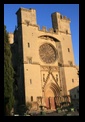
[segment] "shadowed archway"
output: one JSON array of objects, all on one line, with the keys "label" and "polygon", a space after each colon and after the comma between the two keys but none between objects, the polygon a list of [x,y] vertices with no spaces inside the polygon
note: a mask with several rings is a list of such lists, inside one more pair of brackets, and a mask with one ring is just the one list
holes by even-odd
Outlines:
[{"label": "shadowed archway", "polygon": [[55,97],[60,96],[60,90],[55,83],[50,83],[46,85],[44,89],[44,95],[46,107],[50,109],[55,109],[56,108],[56,104]]}]

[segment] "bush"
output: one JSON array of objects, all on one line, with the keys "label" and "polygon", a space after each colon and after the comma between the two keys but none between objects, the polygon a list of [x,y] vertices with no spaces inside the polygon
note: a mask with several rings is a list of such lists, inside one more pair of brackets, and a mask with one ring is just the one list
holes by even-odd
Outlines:
[{"label": "bush", "polygon": [[56,112],[61,113],[61,109],[57,109],[59,110]]},{"label": "bush", "polygon": [[26,114],[27,109],[28,108],[24,105],[20,105],[18,111],[19,115],[24,115],[25,112]]},{"label": "bush", "polygon": [[42,111],[39,113],[42,115],[46,115],[46,112]]},{"label": "bush", "polygon": [[56,112],[59,113],[61,112],[61,108],[59,108],[61,107],[57,108]]},{"label": "bush", "polygon": [[74,112],[74,108],[71,108],[71,111]]}]

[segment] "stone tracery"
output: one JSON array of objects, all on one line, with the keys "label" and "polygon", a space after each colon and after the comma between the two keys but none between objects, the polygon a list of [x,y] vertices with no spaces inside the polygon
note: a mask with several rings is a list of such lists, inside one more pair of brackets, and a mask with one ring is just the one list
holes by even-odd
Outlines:
[{"label": "stone tracery", "polygon": [[57,57],[57,52],[54,47],[47,43],[46,43],[42,45],[41,45],[39,49],[39,53],[42,60],[46,63],[54,63]]}]

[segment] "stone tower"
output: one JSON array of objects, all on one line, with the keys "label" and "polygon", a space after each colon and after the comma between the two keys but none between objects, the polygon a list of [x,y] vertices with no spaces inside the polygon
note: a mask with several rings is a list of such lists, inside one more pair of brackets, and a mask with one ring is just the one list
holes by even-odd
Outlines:
[{"label": "stone tower", "polygon": [[36,25],[36,10],[30,8],[29,10],[24,8],[21,8],[16,12],[17,16],[17,25],[20,26],[20,24],[24,24],[25,23],[30,24],[28,23],[35,25]]},{"label": "stone tower", "polygon": [[55,31],[57,28],[60,32],[65,33],[71,34],[70,29],[70,18],[69,20],[66,16],[62,16],[60,13],[56,12],[51,15],[52,19],[52,25]]},{"label": "stone tower", "polygon": [[[70,60],[71,62],[74,66],[74,57],[72,43],[71,35],[70,26],[70,19],[65,16],[64,16],[59,13],[56,12],[51,15],[52,19],[52,24],[54,31],[58,31],[61,35],[63,41],[62,42],[63,46],[62,47],[62,51],[64,47],[65,50],[66,46],[67,48],[66,52],[64,49],[63,53],[64,54],[65,53],[65,57],[64,59],[64,55],[63,55],[63,56],[64,60],[62,60],[67,62],[64,62],[64,64],[68,64],[69,62]],[[67,61],[65,60],[67,59]],[[68,53],[69,52],[71,53]],[[68,60],[69,58],[69,61]]]},{"label": "stone tower", "polygon": [[18,88],[18,103],[21,104],[29,102],[33,103],[32,104],[34,109],[38,109],[38,106],[42,104],[46,106],[47,108],[51,109],[55,109],[57,104],[58,105],[64,101],[69,101],[70,99],[70,94],[69,90],[77,86],[78,86],[78,78],[76,66],[74,62],[74,56],[73,52],[71,36],[70,27],[70,20],[66,17],[62,16],[61,14],[56,12],[51,15],[52,19],[52,24],[53,28],[50,28],[47,32],[46,27],[43,26],[41,30],[37,24],[36,19],[36,10],[34,9],[29,9],[21,8],[16,12],[17,16],[17,26],[14,32],[14,43],[12,46],[13,53],[14,67],[16,71],[16,80]]}]

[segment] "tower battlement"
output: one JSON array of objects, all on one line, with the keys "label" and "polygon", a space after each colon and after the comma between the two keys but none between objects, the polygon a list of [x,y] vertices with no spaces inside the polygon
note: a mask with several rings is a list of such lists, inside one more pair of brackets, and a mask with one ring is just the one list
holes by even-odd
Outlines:
[{"label": "tower battlement", "polygon": [[51,14],[52,22],[52,27],[55,29],[53,30],[58,29],[60,32],[67,33],[71,34],[70,29],[70,19],[65,16],[64,16],[57,12],[55,12]]},{"label": "tower battlement", "polygon": [[17,26],[19,26],[26,21],[32,24],[35,24],[36,26],[36,10],[31,8],[30,9],[20,8],[19,9],[16,13],[17,17]]},{"label": "tower battlement", "polygon": [[22,7],[20,8],[19,9],[16,13],[16,14],[20,11],[31,12],[35,12],[36,10],[32,8],[27,9]]},{"label": "tower battlement", "polygon": [[[51,14],[52,22],[52,28],[51,28],[48,30],[47,31],[45,26],[42,27],[41,31],[52,33],[56,33],[56,35],[59,31],[60,32],[71,34],[70,29],[70,19],[65,16],[61,15],[59,12],[55,12]],[[22,24],[24,24],[28,26],[31,25],[29,26],[34,26],[38,27],[38,31],[39,30],[39,26],[37,25],[36,16],[36,10],[32,8],[28,9],[24,8],[20,7],[22,8],[18,8],[20,9],[16,12],[17,16],[17,27],[18,27]]]},{"label": "tower battlement", "polygon": [[56,29],[54,30],[53,28],[49,28],[47,31],[46,26],[42,26],[42,29],[40,31],[46,32],[49,33],[53,33],[58,34],[58,30]]},{"label": "tower battlement", "polygon": [[70,19],[65,16],[61,15],[61,19],[64,20],[66,20],[70,22]]}]

